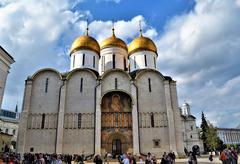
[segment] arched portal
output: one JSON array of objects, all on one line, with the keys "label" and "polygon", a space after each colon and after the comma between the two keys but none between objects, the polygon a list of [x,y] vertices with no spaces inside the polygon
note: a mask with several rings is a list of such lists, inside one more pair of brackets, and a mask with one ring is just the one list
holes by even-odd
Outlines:
[{"label": "arched portal", "polygon": [[131,152],[132,152],[133,145],[132,134],[132,101],[130,96],[126,93],[118,91],[113,91],[115,92],[110,92],[104,95],[102,99],[101,106],[101,146],[102,152],[108,152],[113,154],[111,155],[117,155],[122,153]]}]

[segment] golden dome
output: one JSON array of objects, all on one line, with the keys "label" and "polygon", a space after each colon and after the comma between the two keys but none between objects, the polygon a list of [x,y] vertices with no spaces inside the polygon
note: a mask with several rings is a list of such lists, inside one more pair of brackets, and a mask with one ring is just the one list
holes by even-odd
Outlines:
[{"label": "golden dome", "polygon": [[102,50],[103,49],[109,47],[120,47],[125,49],[126,50],[127,50],[127,46],[125,42],[122,40],[116,37],[114,33],[114,28],[113,31],[113,35],[102,42],[100,46]]},{"label": "golden dome", "polygon": [[157,55],[157,50],[156,46],[152,40],[148,38],[141,35],[140,36],[132,41],[128,47],[128,51],[129,55],[130,55],[135,52],[143,50],[152,51],[156,53]]},{"label": "golden dome", "polygon": [[87,35],[82,35],[84,36],[81,36],[74,40],[74,41],[71,47],[70,51],[70,55],[76,51],[81,49],[85,49],[94,51],[98,54],[100,54],[100,47],[97,41],[93,38]]}]

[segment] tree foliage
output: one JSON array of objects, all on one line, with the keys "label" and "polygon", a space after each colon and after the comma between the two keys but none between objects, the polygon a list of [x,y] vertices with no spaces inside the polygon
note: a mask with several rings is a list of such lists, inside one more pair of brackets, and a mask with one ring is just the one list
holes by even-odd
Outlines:
[{"label": "tree foliage", "polygon": [[217,130],[210,122],[208,125],[208,121],[207,123],[206,118],[203,112],[202,111],[202,115],[201,132],[201,138],[203,142],[204,150],[206,152],[216,150],[221,150],[223,147],[224,146],[223,143],[217,135]]},{"label": "tree foliage", "polygon": [[206,142],[208,150],[213,151],[217,149],[219,145],[219,140],[220,140],[218,136],[217,135],[217,131],[215,127],[211,124],[208,126],[207,132],[207,136],[206,141],[208,142]]},{"label": "tree foliage", "polygon": [[204,151],[207,152],[208,151],[207,140],[207,134],[208,124],[205,117],[204,113],[202,111],[202,115],[201,120],[202,120],[201,127],[201,138],[203,142]]}]

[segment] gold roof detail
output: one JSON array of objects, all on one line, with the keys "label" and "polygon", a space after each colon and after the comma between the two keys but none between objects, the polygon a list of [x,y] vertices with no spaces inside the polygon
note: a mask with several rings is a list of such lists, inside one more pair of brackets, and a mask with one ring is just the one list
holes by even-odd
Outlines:
[{"label": "gold roof detail", "polygon": [[157,55],[157,50],[156,46],[152,40],[148,38],[143,36],[141,32],[141,35],[137,38],[135,39],[129,44],[128,49],[128,54],[130,55],[135,52],[140,51],[145,51],[143,50],[151,51],[155,52]]},{"label": "gold roof detail", "polygon": [[98,54],[100,54],[100,47],[97,41],[92,37],[88,36],[88,34],[86,35],[81,36],[74,40],[74,41],[71,47],[70,51],[70,55],[76,51],[81,49],[85,49],[94,51]]},{"label": "gold roof detail", "polygon": [[113,33],[112,31],[112,36],[103,41],[100,45],[101,50],[108,47],[116,47],[125,48],[123,49],[127,50],[127,46],[125,42],[122,40],[116,37],[114,33],[114,29],[112,29]]}]

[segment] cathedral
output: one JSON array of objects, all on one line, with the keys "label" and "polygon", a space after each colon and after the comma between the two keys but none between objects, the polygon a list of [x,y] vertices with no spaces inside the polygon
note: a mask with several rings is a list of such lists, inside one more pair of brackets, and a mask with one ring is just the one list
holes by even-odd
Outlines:
[{"label": "cathedral", "polygon": [[158,53],[155,43],[149,38],[144,36],[140,29],[140,36],[134,39],[128,46],[124,41],[117,37],[112,28],[112,35],[100,44],[92,37],[88,35],[88,29],[85,35],[76,38],[71,47],[70,52],[70,71],[62,73],[54,69],[46,68],[39,70],[26,79],[23,103],[23,108],[20,119],[17,148],[17,152],[22,153],[29,152],[40,153],[85,154],[89,155],[94,154],[105,154],[107,151],[113,155],[129,152],[135,155],[144,154],[151,152],[159,157],[164,152],[174,151],[177,154],[182,154],[184,150],[182,126],[182,120],[178,104],[178,100],[176,86],[176,82],[170,76],[165,76],[156,69]]}]

